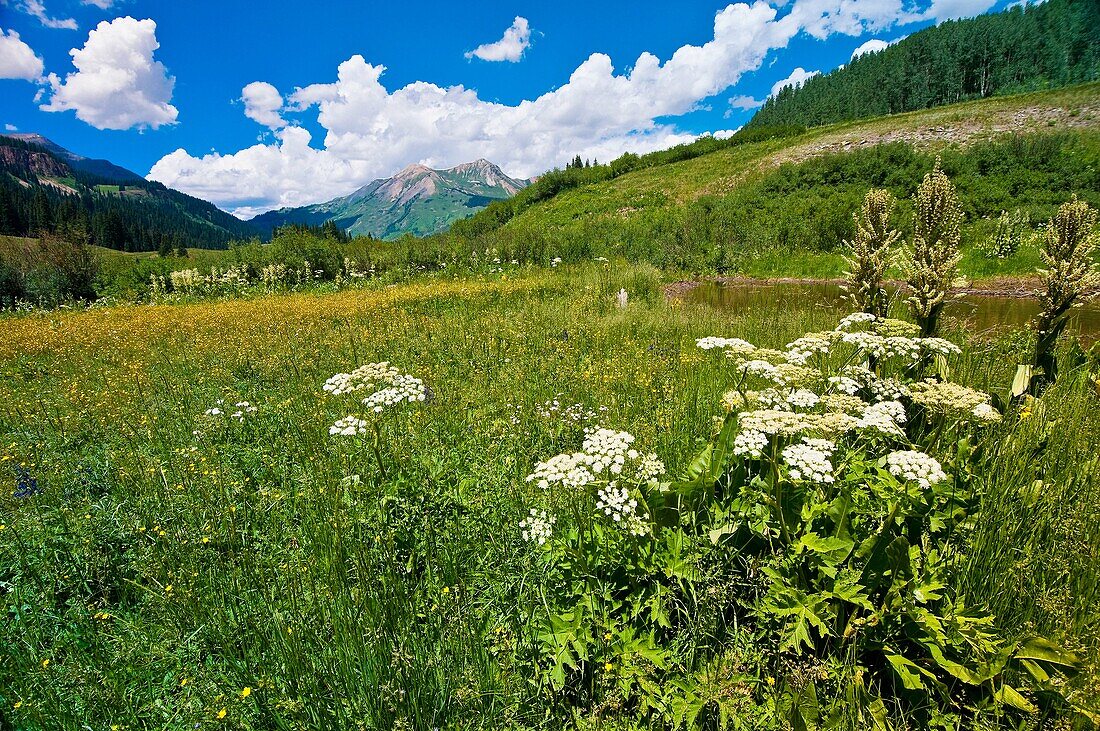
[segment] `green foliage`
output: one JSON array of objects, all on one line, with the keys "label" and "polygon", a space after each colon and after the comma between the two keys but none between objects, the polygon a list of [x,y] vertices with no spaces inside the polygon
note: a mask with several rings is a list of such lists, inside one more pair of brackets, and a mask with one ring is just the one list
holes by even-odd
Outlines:
[{"label": "green foliage", "polygon": [[913,34],[880,52],[860,56],[837,70],[809,79],[799,87],[788,86],[767,100],[746,127],[796,123],[808,127],[928,108],[976,98],[1056,87],[1100,79],[1100,10],[1093,0],[1049,0],[1043,3],[1020,5],[998,14],[946,22]]},{"label": "green foliage", "polygon": [[80,243],[73,243],[48,235],[36,239],[0,238],[0,309],[20,301],[29,302],[45,307],[53,307],[75,300],[93,300],[96,296],[94,285],[100,266],[99,258],[89,247]]}]

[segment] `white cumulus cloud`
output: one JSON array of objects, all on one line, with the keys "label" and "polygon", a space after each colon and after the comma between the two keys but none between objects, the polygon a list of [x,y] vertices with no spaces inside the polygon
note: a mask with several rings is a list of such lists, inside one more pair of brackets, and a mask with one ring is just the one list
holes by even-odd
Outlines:
[{"label": "white cumulus cloud", "polygon": [[76,30],[78,27],[76,21],[71,18],[58,19],[50,17],[42,1],[40,0],[24,0],[21,6],[22,10],[38,20],[45,27],[55,29],[61,29]]},{"label": "white cumulus cloud", "polygon": [[932,0],[931,5],[923,15],[923,19],[934,20],[938,23],[948,20],[971,17],[984,13],[994,6],[997,0]]},{"label": "white cumulus cloud", "polygon": [[246,116],[262,125],[274,129],[282,128],[287,124],[280,113],[284,105],[283,97],[275,86],[267,82],[257,81],[245,86],[242,90],[241,99],[244,103]]},{"label": "white cumulus cloud", "polygon": [[726,116],[729,116],[729,111],[734,109],[741,110],[750,110],[758,108],[763,104],[763,100],[758,100],[751,96],[747,95],[738,95],[728,99],[729,109]]},{"label": "white cumulus cloud", "polygon": [[20,37],[16,30],[5,31],[0,27],[0,79],[21,79],[31,81],[37,81],[42,77],[44,69],[43,61]]},{"label": "white cumulus cloud", "polygon": [[122,0],[82,0],[83,4],[86,5],[94,6],[102,10],[108,10],[121,1]]},{"label": "white cumulus cloud", "polygon": [[853,51],[851,58],[854,59],[860,56],[870,53],[876,53],[883,50],[888,47],[892,43],[878,39],[871,39],[862,44]]},{"label": "white cumulus cloud", "polygon": [[76,71],[67,75],[63,82],[55,73],[48,76],[52,95],[40,108],[45,111],[56,112],[72,110],[79,119],[99,129],[155,128],[176,123],[178,110],[170,104],[175,79],[169,76],[164,65],[153,58],[159,46],[156,36],[156,24],[152,19],[136,20],[131,17],[121,17],[110,21],[103,21],[89,34],[84,46],[70,51]]},{"label": "white cumulus cloud", "polygon": [[465,54],[466,59],[478,58],[485,61],[496,62],[502,61],[517,62],[522,58],[523,53],[530,45],[530,39],[531,33],[528,20],[523,17],[517,16],[510,27],[505,30],[503,36],[500,40],[491,43],[483,44]]},{"label": "white cumulus cloud", "polygon": [[792,86],[796,87],[800,86],[807,80],[820,74],[820,71],[807,71],[801,67],[796,67],[788,77],[776,82],[771,89],[770,95],[774,96],[786,86]]},{"label": "white cumulus cloud", "polygon": [[6,124],[5,125],[5,131],[12,132],[18,131],[18,127],[15,125],[8,123]]},{"label": "white cumulus cloud", "polygon": [[[384,68],[356,54],[339,65],[334,82],[310,84],[287,95],[282,106],[275,108],[277,89],[266,89],[267,106],[255,101],[245,114],[270,127],[277,116],[290,124],[277,130],[274,141],[226,154],[192,155],[180,148],[156,162],[148,177],[245,215],[277,207],[308,204],[343,195],[374,178],[387,176],[412,162],[443,168],[482,157],[493,160],[510,174],[529,178],[578,155],[608,161],[626,151],[642,153],[692,140],[695,136],[677,129],[674,118],[702,107],[709,98],[735,85],[746,72],[759,69],[771,50],[786,47],[793,37],[804,32],[819,38],[834,34],[860,35],[890,27],[910,17],[901,0],[795,0],[783,17],[769,2],[733,3],[715,13],[712,39],[701,45],[683,45],[664,61],[645,51],[630,66],[616,68],[608,54],[592,53],[559,88],[510,105],[480,99],[477,91],[460,85],[445,87],[420,80],[392,90],[383,85]],[[326,134],[315,142],[295,117],[314,114]],[[801,69],[782,83],[802,82],[810,73]]]}]

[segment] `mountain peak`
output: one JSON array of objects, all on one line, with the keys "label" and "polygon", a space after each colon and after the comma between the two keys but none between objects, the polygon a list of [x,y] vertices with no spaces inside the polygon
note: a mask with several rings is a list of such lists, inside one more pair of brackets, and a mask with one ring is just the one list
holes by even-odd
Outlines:
[{"label": "mountain peak", "polygon": [[393,238],[403,234],[428,235],[445,229],[454,221],[472,214],[495,200],[507,199],[527,185],[528,181],[511,178],[492,162],[482,158],[439,171],[418,163],[410,164],[391,177],[372,181],[349,195],[323,203],[292,209],[268,212],[252,220],[257,225],[268,231],[284,223],[298,222],[316,225],[332,219],[352,234],[369,234],[383,238]]},{"label": "mountain peak", "polygon": [[396,174],[393,178],[406,178],[420,174],[431,173],[435,173],[436,171],[420,163],[413,163],[408,165]]},{"label": "mountain peak", "polygon": [[76,169],[97,175],[106,179],[121,182],[144,179],[140,175],[102,159],[91,159],[73,152],[65,148],[40,134],[28,132],[29,133],[4,133],[3,136],[40,146]]}]

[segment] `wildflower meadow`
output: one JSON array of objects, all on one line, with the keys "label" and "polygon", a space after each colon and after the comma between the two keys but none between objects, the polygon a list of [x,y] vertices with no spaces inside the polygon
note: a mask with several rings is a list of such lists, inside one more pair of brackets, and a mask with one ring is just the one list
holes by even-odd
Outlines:
[{"label": "wildflower meadow", "polygon": [[[1075,199],[1062,206],[1046,230],[1038,329],[977,332],[943,310],[958,264],[957,197],[937,167],[918,190],[912,241],[890,229],[890,195],[869,191],[850,246],[847,309],[802,300],[723,310],[665,295],[666,273],[615,259],[454,275],[443,269],[396,282],[366,277],[354,287],[187,298],[73,311],[39,310],[0,317],[0,631],[0,729],[395,729],[399,728],[1090,729],[1100,720],[1100,468],[1100,350],[1065,333],[1068,314],[1095,291],[1095,212]],[[911,281],[908,295],[889,294],[882,279],[895,249]]]}]

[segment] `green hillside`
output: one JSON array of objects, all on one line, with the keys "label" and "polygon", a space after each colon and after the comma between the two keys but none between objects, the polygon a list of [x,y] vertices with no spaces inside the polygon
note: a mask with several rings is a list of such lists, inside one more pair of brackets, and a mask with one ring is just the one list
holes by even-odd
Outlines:
[{"label": "green hillside", "polygon": [[[876,119],[817,128],[799,134],[732,145],[686,160],[646,168],[560,192],[527,207],[501,223],[493,206],[452,230],[461,237],[507,250],[510,257],[556,255],[571,258],[620,253],[632,259],[697,270],[752,270],[758,260],[779,261],[793,273],[832,274],[842,265],[836,250],[851,231],[851,213],[869,186],[889,187],[901,200],[909,197],[938,154],[959,187],[967,211],[963,243],[972,249],[989,233],[1000,211],[1023,208],[1035,223],[1043,220],[1074,191],[1096,204],[1100,200],[1100,86],[1094,83],[1059,90],[982,100]],[[1012,267],[1012,263],[975,263],[985,267]]]}]

